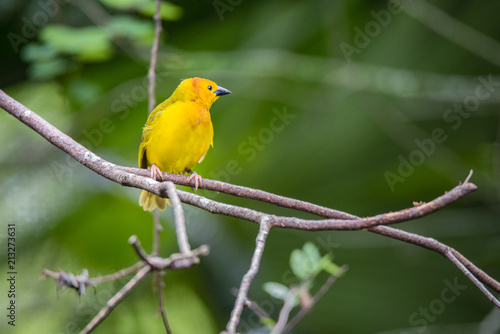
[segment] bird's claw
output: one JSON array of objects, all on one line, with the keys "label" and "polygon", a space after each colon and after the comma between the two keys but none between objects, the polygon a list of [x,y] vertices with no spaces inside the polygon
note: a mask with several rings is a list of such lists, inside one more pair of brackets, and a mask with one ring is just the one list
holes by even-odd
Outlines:
[{"label": "bird's claw", "polygon": [[157,181],[163,181],[163,178],[161,172],[158,167],[154,164],[152,164],[151,167],[151,178]]},{"label": "bird's claw", "polygon": [[[192,173],[189,177],[189,181],[192,181],[194,178],[195,186],[195,192],[197,192],[198,187],[202,185],[202,177],[198,174],[196,172],[192,172]],[[192,186],[191,189],[193,189]]]}]

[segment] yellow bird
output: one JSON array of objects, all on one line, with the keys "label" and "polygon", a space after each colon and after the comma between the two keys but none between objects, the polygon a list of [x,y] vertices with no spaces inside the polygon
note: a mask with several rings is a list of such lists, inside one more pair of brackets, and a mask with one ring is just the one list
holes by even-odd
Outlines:
[{"label": "yellow bird", "polygon": [[[209,148],[213,143],[213,128],[209,111],[212,104],[222,95],[231,94],[228,90],[207,79],[197,77],[183,80],[169,98],[155,108],[150,115],[143,130],[138,159],[140,168],[151,168],[151,177],[156,180],[162,180],[160,171],[179,174],[191,173],[190,179],[195,179],[196,189],[201,182],[201,177],[192,170],[197,163],[203,160]],[[139,199],[139,203],[144,210],[151,211],[157,208],[163,211],[166,207],[167,200],[143,190]]]}]

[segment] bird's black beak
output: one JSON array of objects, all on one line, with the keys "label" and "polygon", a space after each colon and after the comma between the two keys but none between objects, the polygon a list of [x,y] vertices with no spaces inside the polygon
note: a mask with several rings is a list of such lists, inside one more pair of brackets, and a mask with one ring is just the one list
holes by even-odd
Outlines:
[{"label": "bird's black beak", "polygon": [[231,91],[228,90],[220,86],[219,86],[217,90],[215,91],[214,92],[216,96],[220,96],[224,95],[231,94]]}]

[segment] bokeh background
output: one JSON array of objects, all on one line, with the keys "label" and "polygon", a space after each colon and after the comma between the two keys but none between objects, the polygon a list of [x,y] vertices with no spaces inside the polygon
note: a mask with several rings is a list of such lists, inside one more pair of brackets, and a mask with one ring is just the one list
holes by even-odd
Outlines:
[{"label": "bokeh background", "polygon": [[[407,208],[415,201],[428,201],[460,183],[473,168],[477,192],[428,217],[396,226],[402,229],[435,238],[455,248],[494,278],[500,279],[500,175],[499,134],[500,124],[500,2],[496,1],[288,1],[209,0],[164,2],[162,12],[164,32],[160,47],[157,86],[158,102],[168,97],[183,77],[207,77],[234,92],[213,105],[214,146],[196,170],[200,175],[289,196],[363,216]],[[5,112],[0,112],[0,201],[2,254],[6,254],[6,224],[17,224],[17,327],[7,326],[4,314],[0,323],[1,333],[78,333],[124,282],[103,284],[79,298],[73,291],[58,291],[52,279],[39,280],[43,268],[79,273],[86,267],[92,276],[108,274],[138,261],[126,239],[135,233],[147,250],[151,247],[152,217],[137,205],[140,190],[121,187],[83,168]],[[152,1],[120,0],[2,0],[0,15],[0,87],[66,133],[111,162],[135,167],[142,127],[147,117],[146,77],[153,34]],[[289,253],[310,240],[324,253],[333,253],[335,263],[350,267],[292,333],[500,333],[500,313],[452,263],[428,250],[365,232],[311,232],[272,230],[250,297],[277,318],[281,303],[262,291],[264,281],[291,283]],[[167,313],[175,333],[216,333],[224,328],[234,301],[229,289],[238,285],[250,262],[258,226],[247,222],[210,214],[185,205],[192,246],[210,244],[212,253],[195,268],[185,271],[165,274]],[[95,333],[164,333],[151,280],[146,280],[99,326]],[[161,237],[161,255],[177,251],[170,210],[160,215],[165,229]],[[274,213],[303,216],[294,212],[220,194],[215,199]],[[245,310],[240,332],[264,332],[253,314]],[[443,292],[451,284],[459,285],[452,302],[443,302]],[[7,281],[0,279],[2,314],[7,304]],[[6,256],[2,255],[2,278],[6,276]],[[442,133],[432,140],[434,131]]]}]

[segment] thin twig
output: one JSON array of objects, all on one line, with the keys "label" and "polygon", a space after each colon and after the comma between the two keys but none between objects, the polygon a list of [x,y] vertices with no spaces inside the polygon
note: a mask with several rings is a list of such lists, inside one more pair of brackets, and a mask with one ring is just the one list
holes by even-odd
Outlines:
[{"label": "thin twig", "polygon": [[44,269],[42,276],[47,276],[51,277],[57,281],[58,285],[67,287],[79,290],[82,295],[82,287],[91,286],[95,286],[101,283],[112,281],[119,279],[122,277],[129,275],[137,271],[146,265],[141,261],[127,268],[125,268],[114,273],[102,276],[91,278],[88,277],[88,273],[85,275],[76,275],[62,271],[54,272],[48,269]]},{"label": "thin twig", "polygon": [[473,174],[473,170],[471,169],[468,175],[464,181],[464,183],[468,183],[470,180]]},{"label": "thin twig", "polygon": [[136,272],[144,266],[144,262],[138,262],[138,263],[114,273],[102,276],[89,279],[90,284],[92,285],[96,285],[100,283],[116,280],[124,276],[126,276],[135,272]]},{"label": "thin twig", "polygon": [[453,254],[470,272],[482,282],[497,292],[500,292],[500,283],[487,274],[471,262],[465,257],[460,253],[454,249],[443,244],[441,244],[450,249]]},{"label": "thin twig", "polygon": [[294,307],[294,301],[297,296],[299,288],[297,287],[292,287],[289,291],[284,300],[284,304],[279,313],[278,320],[275,325],[271,331],[272,334],[279,334],[283,333],[283,329],[284,329],[288,321],[289,316]]},{"label": "thin twig", "polygon": [[189,244],[186,228],[184,213],[181,202],[177,193],[175,186],[172,182],[169,181],[165,182],[167,188],[168,196],[172,203],[174,218],[175,227],[178,245],[181,253],[190,254],[191,252],[191,248]]},{"label": "thin twig", "polygon": [[161,224],[160,217],[160,211],[156,209],[153,212],[153,242],[152,251],[151,255],[155,256],[159,255],[160,241],[160,233],[162,232],[163,228]]},{"label": "thin twig", "polygon": [[[156,96],[155,92],[156,84],[156,71],[160,39],[162,31],[161,17],[160,13],[161,7],[161,0],[156,0],[156,10],[154,15],[155,27],[155,36],[152,48],[151,49],[151,57],[150,66],[148,72],[148,114],[152,112],[156,105]],[[160,234],[163,228],[161,224],[159,211],[155,208],[153,215],[153,248],[152,255],[158,256],[159,252]]]},{"label": "thin twig", "polygon": [[339,276],[330,275],[323,285],[321,287],[314,296],[311,301],[306,307],[304,307],[290,320],[281,333],[286,333],[290,331],[312,308],[326,293],[330,288],[331,286],[336,280],[341,275],[347,270],[347,266],[342,266],[341,268],[342,270]]},{"label": "thin twig", "polygon": [[[273,227],[289,228],[293,229],[313,231],[338,230],[356,230],[367,229],[374,226],[394,224],[418,218],[425,216],[442,208],[476,190],[477,188],[473,183],[466,183],[459,185],[442,195],[429,202],[416,207],[411,207],[400,211],[387,213],[365,218],[357,218],[348,220],[344,219],[335,219],[313,220],[290,217],[269,215],[270,222]],[[259,222],[264,213],[250,209],[232,205],[217,202],[213,200],[202,197],[198,195],[182,191],[178,191],[179,196],[183,202],[199,207],[212,213],[222,214],[251,221],[255,223]],[[159,184],[155,187],[163,186],[163,184]],[[160,189],[155,192],[161,193]]]},{"label": "thin twig", "polygon": [[141,246],[139,241],[136,236],[130,236],[129,241],[142,261],[137,263],[132,266],[109,275],[93,278],[88,278],[88,271],[84,269],[81,275],[75,275],[63,271],[55,272],[45,269],[42,277],[49,276],[55,279],[58,287],[64,286],[77,290],[81,295],[85,294],[85,290],[87,286],[93,286],[103,282],[118,279],[137,270],[136,275],[119,291],[115,294],[92,320],[87,325],[80,333],[89,333],[98,326],[138,283],[141,280],[150,272],[154,270],[158,283],[159,314],[160,313],[167,332],[171,334],[172,330],[169,326],[166,314],[164,310],[164,295],[163,291],[164,287],[161,271],[168,269],[175,270],[186,269],[199,262],[199,256],[204,256],[208,255],[208,246],[203,245],[196,249],[192,250],[189,254],[179,253],[171,254],[169,258],[162,258],[147,255]]},{"label": "thin twig", "polygon": [[252,258],[250,268],[244,276],[240,285],[234,307],[231,313],[230,319],[226,327],[226,332],[230,334],[232,333],[236,333],[236,329],[238,324],[244,307],[247,300],[248,292],[251,284],[259,269],[261,259],[269,232],[272,226],[269,223],[268,217],[262,217],[260,224],[259,231],[256,238],[256,246]]},{"label": "thin twig", "polygon": [[[139,241],[135,235],[129,237],[129,242],[134,248],[139,257],[144,261],[138,264],[144,265],[135,276],[112,298],[108,301],[106,306],[97,314],[81,333],[88,333],[92,330],[109,315],[113,308],[132,290],[135,285],[151,271],[155,269],[155,273],[157,281],[159,306],[159,310],[167,333],[171,334],[172,331],[169,325],[165,310],[164,295],[164,285],[161,271],[168,268],[177,269],[185,269],[199,262],[198,256],[208,254],[208,248],[205,246],[200,247],[189,254],[189,258],[183,254],[173,254],[168,258],[164,259],[156,256],[150,256],[145,253],[141,246]],[[133,266],[127,269],[127,272],[131,270]],[[115,278],[120,275],[114,274]]]},{"label": "thin twig", "polygon": [[496,307],[500,309],[500,301],[493,296],[485,287],[467,268],[454,256],[452,251],[449,248],[446,254],[448,256],[447,257],[479,288]]},{"label": "thin twig", "polygon": [[149,262],[149,257],[148,255],[141,246],[141,245],[137,237],[138,236],[132,235],[129,239],[128,241],[134,248],[138,256],[145,262],[150,265],[151,265]]},{"label": "thin twig", "polygon": [[86,326],[79,334],[85,334],[89,333],[99,325],[111,312],[115,308],[132,290],[151,270],[150,266],[146,265],[138,271],[136,275],[121,289],[113,296],[99,312]]},{"label": "thin twig", "polygon": [[89,286],[94,286],[94,284],[89,280],[87,268],[82,270],[82,274],[78,275],[74,275],[73,273],[62,271],[54,272],[48,269],[44,269],[41,278],[45,278],[47,276],[52,277],[56,282],[58,288],[65,287],[73,289],[77,291],[79,295],[85,295],[86,289]]},{"label": "thin twig", "polygon": [[[156,10],[154,15],[154,19],[156,28],[155,37],[151,51],[151,58],[150,67],[148,73],[148,78],[149,82],[148,89],[148,109],[150,114],[156,106],[156,96],[155,92],[156,76],[156,69],[158,56],[158,52],[162,28],[160,11],[161,9],[161,0],[156,0]],[[156,279],[158,292],[159,312],[161,314],[165,329],[168,334],[173,333],[169,325],[165,309],[163,287],[164,289],[164,283],[161,271],[156,271],[155,275]],[[153,215],[153,247],[152,256],[159,256],[160,240],[160,234],[163,228],[162,227],[160,219],[160,213],[158,209],[155,209]]]},{"label": "thin twig", "polygon": [[[265,318],[270,319],[272,320],[271,316],[261,307],[254,301],[251,299],[247,297],[246,301],[245,302],[245,307],[249,308],[252,311],[260,318]],[[238,294],[238,289],[234,288],[231,289],[231,294],[232,294],[236,297]]]},{"label": "thin twig", "polygon": [[148,107],[149,112],[153,111],[156,105],[155,85],[156,81],[156,71],[159,47],[162,30],[161,13],[160,14],[161,6],[161,0],[156,0],[156,10],[154,15],[155,27],[155,36],[153,44],[151,51],[151,60],[149,69],[148,74],[148,82],[149,80],[148,89],[148,93],[149,99],[148,103],[149,109]]},{"label": "thin twig", "polygon": [[172,334],[172,330],[169,324],[166,313],[165,309],[164,294],[164,284],[162,272],[156,270],[155,274],[157,283],[158,295],[158,304],[159,302],[158,311],[162,318],[166,331],[168,334]]},{"label": "thin twig", "polygon": [[164,258],[147,254],[141,246],[140,242],[137,237],[134,235],[129,238],[129,242],[134,248],[138,256],[148,265],[154,270],[160,271],[168,269],[175,270],[186,269],[191,267],[195,264],[199,264],[199,256],[206,256],[209,252],[209,248],[207,245],[203,245],[197,248],[192,250],[188,253],[173,253],[168,258]]}]

